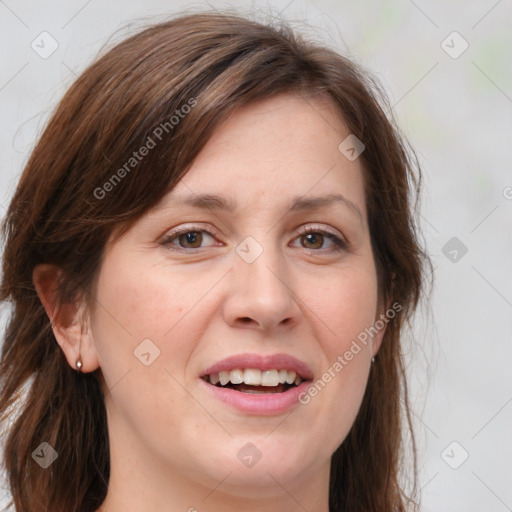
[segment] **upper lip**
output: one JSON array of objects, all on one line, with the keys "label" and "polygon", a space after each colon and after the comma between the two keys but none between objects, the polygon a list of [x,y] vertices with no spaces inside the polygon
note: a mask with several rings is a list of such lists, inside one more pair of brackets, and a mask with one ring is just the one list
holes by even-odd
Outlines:
[{"label": "upper lip", "polygon": [[230,371],[236,369],[254,369],[265,370],[278,369],[292,370],[305,380],[313,379],[313,374],[309,367],[305,362],[301,361],[294,357],[286,354],[277,354],[264,356],[252,353],[231,356],[220,361],[209,367],[202,373],[201,377],[218,373],[222,371]]}]

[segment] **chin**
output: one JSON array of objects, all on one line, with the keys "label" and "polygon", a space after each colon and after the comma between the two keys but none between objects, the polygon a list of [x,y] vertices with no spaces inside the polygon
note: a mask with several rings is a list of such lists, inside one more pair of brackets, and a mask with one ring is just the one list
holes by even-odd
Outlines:
[{"label": "chin", "polygon": [[[229,485],[240,489],[241,494],[254,493],[255,497],[262,497],[261,492],[282,492],[280,485],[307,478],[308,473],[318,471],[318,463],[325,458],[325,464],[330,460],[330,456],[320,453],[315,456],[311,450],[312,440],[298,439],[290,436],[271,434],[267,431],[263,436],[242,436],[233,438],[225,447],[221,454],[214,455],[206,462],[208,467],[207,472],[219,481],[226,478],[223,488]],[[210,461],[215,461],[212,467]]]}]

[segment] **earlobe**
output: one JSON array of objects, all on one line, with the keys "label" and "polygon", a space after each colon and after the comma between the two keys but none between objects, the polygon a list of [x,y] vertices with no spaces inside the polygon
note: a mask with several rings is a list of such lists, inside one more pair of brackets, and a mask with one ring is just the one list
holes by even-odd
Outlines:
[{"label": "earlobe", "polygon": [[390,299],[386,302],[382,301],[379,308],[374,321],[374,326],[377,330],[377,332],[372,338],[371,351],[372,349],[372,360],[377,354],[381,346],[389,320],[387,314],[389,310],[391,303]]},{"label": "earlobe", "polygon": [[372,356],[371,354],[372,360],[373,363],[375,357],[379,351],[379,350],[381,346],[384,335],[385,333],[386,327],[385,325],[382,329],[378,329],[378,333],[372,338],[371,344]]},{"label": "earlobe", "polygon": [[[88,323],[85,318],[86,305],[81,301],[62,303],[59,288],[59,283],[62,277],[62,271],[58,266],[47,264],[39,264],[34,268],[32,278],[36,291],[50,321],[55,338],[62,350],[70,366],[83,372],[94,371],[99,365],[98,360]],[[81,362],[81,366],[77,369],[77,361]]]}]

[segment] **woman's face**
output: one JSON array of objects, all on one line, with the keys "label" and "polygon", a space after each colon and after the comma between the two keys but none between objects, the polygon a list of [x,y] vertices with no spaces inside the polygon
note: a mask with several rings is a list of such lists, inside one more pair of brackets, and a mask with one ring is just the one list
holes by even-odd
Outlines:
[{"label": "woman's face", "polygon": [[[326,481],[331,455],[345,438],[354,421],[365,390],[371,358],[370,343],[353,342],[379,318],[377,280],[367,221],[361,159],[348,160],[338,148],[350,133],[326,100],[286,95],[242,108],[217,130],[183,179],[157,206],[141,218],[124,236],[107,248],[96,286],[97,307],[91,313],[91,331],[97,358],[108,389],[106,397],[113,464],[137,467],[163,475],[178,474],[201,485],[216,486],[224,479],[223,488],[237,488],[241,495],[256,487],[260,492],[277,482],[290,489],[321,473]],[[294,371],[306,381],[292,386],[280,382],[294,379]],[[318,379],[317,394],[307,392]],[[220,378],[234,383],[213,385]],[[376,352],[381,333],[372,342]],[[196,201],[203,195],[211,196],[201,204]]]}]

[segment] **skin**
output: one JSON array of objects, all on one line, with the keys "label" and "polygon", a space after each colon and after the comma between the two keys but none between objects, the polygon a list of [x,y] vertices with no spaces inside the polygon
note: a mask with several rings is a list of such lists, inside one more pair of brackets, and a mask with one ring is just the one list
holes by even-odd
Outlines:
[{"label": "skin", "polygon": [[[383,330],[350,361],[307,406],[298,404],[284,414],[265,416],[243,414],[212,398],[198,378],[202,370],[224,358],[239,353],[290,354],[309,364],[317,380],[350,346],[357,335],[373,324],[385,308],[379,307],[376,270],[370,242],[361,159],[349,161],[337,148],[350,132],[326,99],[286,95],[243,107],[215,132],[182,181],[155,207],[142,217],[121,239],[107,246],[95,288],[95,307],[89,310],[82,304],[57,307],[51,290],[59,270],[46,264],[36,267],[33,280],[49,316],[53,319],[56,338],[73,369],[80,353],[85,373],[100,367],[104,377],[111,452],[111,475],[108,495],[100,510],[106,512],[151,510],[160,511],[296,511],[327,512],[330,457],[346,436],[355,419],[366,387],[371,359],[380,346]],[[215,193],[238,201],[236,212],[171,205],[175,195]],[[359,213],[344,204],[334,204],[315,211],[290,212],[287,207],[293,196],[318,196],[339,193],[356,205]],[[160,349],[160,355],[147,367],[134,356],[134,349],[147,337]],[[248,235],[254,238],[264,251],[253,263],[248,263],[234,250]],[[297,231],[300,226],[329,231],[348,242],[348,247],[335,252],[336,245],[327,237],[306,238]],[[236,454],[248,441],[257,446],[263,457],[251,468],[243,466]],[[208,230],[199,241],[190,242],[184,237],[164,241],[173,228],[190,227],[189,231]]]}]

